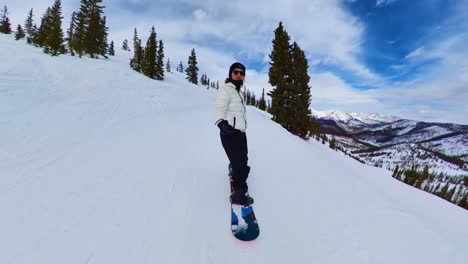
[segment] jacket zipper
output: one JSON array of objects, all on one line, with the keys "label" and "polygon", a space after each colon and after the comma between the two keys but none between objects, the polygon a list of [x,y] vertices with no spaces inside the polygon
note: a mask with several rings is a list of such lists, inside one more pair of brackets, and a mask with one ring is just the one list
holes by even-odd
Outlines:
[{"label": "jacket zipper", "polygon": [[238,93],[238,94],[241,100],[242,106],[243,104],[244,112],[243,117],[245,124],[245,128],[247,128],[247,123],[245,118],[246,108],[243,100],[239,92]]}]

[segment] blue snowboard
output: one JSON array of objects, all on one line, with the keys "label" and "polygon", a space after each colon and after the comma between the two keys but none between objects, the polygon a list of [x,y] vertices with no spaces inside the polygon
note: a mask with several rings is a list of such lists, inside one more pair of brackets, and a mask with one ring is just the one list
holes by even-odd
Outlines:
[{"label": "blue snowboard", "polygon": [[[235,204],[231,204],[231,230],[233,235],[238,239],[242,241],[250,241],[256,239],[259,235],[259,226],[254,213],[252,205],[248,206],[237,205]],[[231,171],[229,166],[229,177],[231,177]],[[232,184],[231,186],[231,194],[232,192]]]},{"label": "blue snowboard", "polygon": [[240,205],[231,204],[231,230],[234,236],[238,239],[242,241],[250,241],[256,239],[259,235],[259,228],[252,206],[245,207]]}]

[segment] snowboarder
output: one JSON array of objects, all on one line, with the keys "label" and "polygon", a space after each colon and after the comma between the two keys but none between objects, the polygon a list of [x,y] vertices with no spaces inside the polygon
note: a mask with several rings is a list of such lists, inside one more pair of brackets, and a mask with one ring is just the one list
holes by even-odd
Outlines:
[{"label": "snowboarder", "polygon": [[246,206],[251,205],[254,201],[248,192],[247,178],[251,168],[247,165],[248,161],[248,153],[246,133],[247,124],[245,103],[241,96],[240,91],[244,84],[245,76],[245,66],[238,61],[230,66],[228,78],[225,80],[225,84],[220,87],[217,93],[215,115],[215,124],[219,127],[222,145],[230,162],[229,167],[230,169],[232,192],[230,196],[231,203]]}]

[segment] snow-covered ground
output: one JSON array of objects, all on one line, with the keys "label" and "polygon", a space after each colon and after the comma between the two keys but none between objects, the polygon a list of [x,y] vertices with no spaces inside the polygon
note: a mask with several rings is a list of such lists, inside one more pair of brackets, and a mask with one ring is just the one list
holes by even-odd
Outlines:
[{"label": "snow-covered ground", "polygon": [[456,165],[443,160],[427,151],[420,148],[415,144],[399,144],[401,145],[388,146],[377,151],[352,154],[370,165],[376,165],[382,168],[386,168],[393,171],[398,164],[400,169],[410,170],[415,163],[419,165],[418,170],[421,171],[427,165],[429,168],[430,173],[437,174],[444,173],[450,176],[460,176],[467,175],[467,172]]},{"label": "snow-covered ground", "polygon": [[212,116],[215,92],[204,87],[191,85],[178,73],[166,74],[166,81],[153,81],[128,68],[128,55],[121,52],[108,60],[80,59],[66,55],[51,58],[39,49],[13,40],[13,36],[0,35],[0,210],[0,263],[11,264],[114,263],[340,263],[360,264],[373,263],[445,263],[468,264],[468,211],[393,179],[390,171],[362,164],[314,140],[307,142],[293,136],[269,119],[268,114],[248,106],[248,127],[249,162],[252,168],[249,184],[261,230],[260,236],[255,242],[243,243],[234,239],[229,230],[230,212],[228,200],[227,160]]},{"label": "snow-covered ground", "polygon": [[422,143],[423,146],[438,151],[447,155],[456,156],[468,155],[468,154],[464,146],[468,146],[468,135],[464,134],[460,134],[452,137],[436,140],[430,142]]}]

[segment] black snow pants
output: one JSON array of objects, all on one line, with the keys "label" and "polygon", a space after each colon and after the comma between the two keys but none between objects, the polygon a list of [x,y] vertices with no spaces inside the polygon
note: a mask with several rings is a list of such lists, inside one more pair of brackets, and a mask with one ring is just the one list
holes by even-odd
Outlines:
[{"label": "black snow pants", "polygon": [[227,155],[229,160],[232,167],[231,178],[232,176],[232,187],[234,191],[248,192],[248,187],[246,181],[251,168],[247,165],[248,159],[248,153],[246,133],[238,130],[234,130],[234,132],[228,135],[221,134],[221,139],[223,147]]}]

